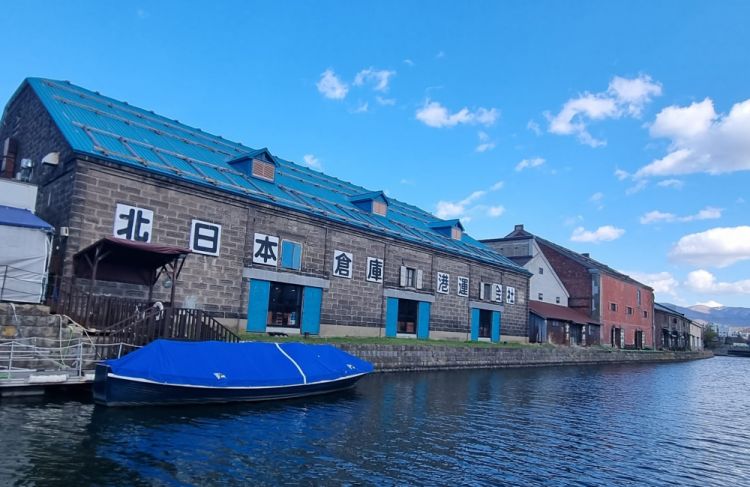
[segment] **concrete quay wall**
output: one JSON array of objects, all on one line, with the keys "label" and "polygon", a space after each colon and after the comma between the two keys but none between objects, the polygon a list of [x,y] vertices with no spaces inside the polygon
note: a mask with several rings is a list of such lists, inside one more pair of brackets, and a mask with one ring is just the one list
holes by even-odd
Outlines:
[{"label": "concrete quay wall", "polygon": [[504,368],[573,365],[663,362],[673,362],[710,358],[714,355],[709,351],[676,352],[666,351],[639,351],[575,348],[519,348],[400,345],[350,344],[336,344],[339,348],[372,363],[378,371],[407,371],[475,368]]}]

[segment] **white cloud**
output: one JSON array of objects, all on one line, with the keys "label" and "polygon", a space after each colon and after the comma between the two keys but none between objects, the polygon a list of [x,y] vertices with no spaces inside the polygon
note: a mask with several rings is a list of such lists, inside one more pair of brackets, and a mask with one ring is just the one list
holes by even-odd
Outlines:
[{"label": "white cloud", "polygon": [[638,272],[624,272],[629,276],[638,281],[652,287],[657,294],[665,294],[677,297],[677,290],[679,286],[679,281],[669,272],[646,273]]},{"label": "white cloud", "polygon": [[628,79],[617,76],[615,76],[609,84],[608,93],[616,98],[619,104],[624,107],[628,114],[635,117],[639,117],[645,105],[651,101],[652,97],[660,96],[662,92],[661,84],[657,82],[653,82],[649,76],[642,76],[632,79]]},{"label": "white cloud", "polygon": [[328,69],[322,73],[320,78],[316,85],[319,92],[328,99],[341,99],[345,98],[349,90],[348,85],[337,77],[333,70]]},{"label": "white cloud", "polygon": [[626,179],[630,176],[628,172],[625,171],[618,168],[618,169],[615,170],[614,174],[617,178],[618,180],[622,181]]},{"label": "white cloud", "polygon": [[581,215],[578,215],[574,216],[566,217],[563,221],[563,225],[568,226],[572,226],[579,223],[584,221],[584,217]]},{"label": "white cloud", "polygon": [[651,211],[643,215],[640,219],[640,224],[647,224],[663,222],[669,223],[674,222],[687,222],[714,219],[718,219],[722,217],[723,208],[706,207],[695,214],[681,217],[671,213],[662,212],[657,210]]},{"label": "white cloud", "polygon": [[386,70],[378,70],[372,67],[360,71],[356,74],[353,83],[356,86],[361,86],[366,83],[370,83],[374,84],[374,91],[387,92],[389,86],[390,78],[396,75],[396,71]]},{"label": "white cloud", "polygon": [[724,305],[714,300],[708,300],[710,301],[696,303],[696,305],[705,306],[709,307],[710,308],[720,308],[724,306]]},{"label": "white cloud", "polygon": [[646,188],[646,187],[648,183],[646,180],[639,180],[632,186],[626,189],[625,193],[627,194],[625,195],[631,195],[639,192]]},{"label": "white cloud", "polygon": [[395,105],[396,101],[395,99],[391,98],[385,98],[378,95],[377,97],[376,95],[376,101],[381,105],[386,106],[390,106]]},{"label": "white cloud", "polygon": [[618,228],[610,225],[606,225],[600,227],[593,231],[589,231],[582,227],[575,228],[570,238],[571,241],[578,242],[597,243],[615,240],[619,238],[625,233],[625,229]]},{"label": "white cloud", "polygon": [[716,114],[711,98],[707,98],[701,102],[696,102],[686,107],[672,106],[663,109],[657,116],[650,128],[651,137],[670,139],[668,152],[664,157],[653,161],[636,172],[635,177],[651,177],[700,173],[717,174],[750,170],[750,99],[735,104],[728,115]]},{"label": "white cloud", "polygon": [[489,193],[501,189],[504,185],[503,181],[498,181],[486,190],[478,190],[473,192],[463,199],[457,202],[442,200],[437,202],[435,215],[439,218],[445,219],[460,218],[463,222],[468,222],[472,214],[483,212],[492,217],[496,217],[502,215],[505,210],[502,206],[489,207],[486,205],[475,205],[474,203],[485,196]]},{"label": "white cloud", "polygon": [[677,179],[667,179],[661,181],[657,183],[657,186],[675,189],[682,189],[684,185],[684,181]]},{"label": "white cloud", "polygon": [[322,166],[321,162],[318,158],[311,154],[305,154],[303,157],[304,165],[312,169],[318,170],[318,171],[322,170]]},{"label": "white cloud", "polygon": [[588,131],[587,124],[592,121],[628,116],[636,118],[640,116],[644,107],[653,97],[661,95],[661,85],[646,75],[641,75],[636,78],[628,79],[617,76],[612,79],[606,92],[594,93],[586,92],[566,102],[558,114],[553,116],[548,111],[545,115],[549,123],[548,132],[563,135],[575,135],[581,143],[594,147],[606,145],[606,141],[594,138]]},{"label": "white cloud", "polygon": [[416,64],[410,59],[408,58],[403,60],[403,63],[408,65],[409,66],[413,66]]},{"label": "white cloud", "polygon": [[367,102],[361,102],[353,111],[353,113],[364,113],[368,112],[369,107],[369,103]]},{"label": "white cloud", "polygon": [[711,273],[703,269],[700,269],[689,273],[685,285],[695,292],[709,294],[750,294],[750,279],[741,280],[732,282],[723,282],[717,281],[716,277]]},{"label": "white cloud", "polygon": [[427,99],[422,107],[416,111],[416,119],[429,126],[438,128],[451,127],[460,124],[479,124],[488,126],[493,124],[499,116],[499,111],[494,108],[488,109],[479,107],[476,111],[471,111],[466,107],[454,113],[450,113],[448,109],[438,102]]},{"label": "white cloud", "polygon": [[527,124],[527,129],[533,132],[535,135],[539,136],[543,133],[540,126],[537,122],[533,120],[529,120]]},{"label": "white cloud", "polygon": [[536,158],[524,159],[516,165],[515,170],[518,172],[522,171],[527,168],[533,168],[538,167],[542,165],[546,162],[544,158],[537,157]]},{"label": "white cloud", "polygon": [[598,210],[602,210],[604,207],[603,200],[605,195],[601,192],[595,192],[589,199],[590,202],[594,204],[597,208]]},{"label": "white cloud", "polygon": [[718,227],[703,232],[685,235],[674,245],[670,252],[670,257],[676,260],[700,266],[715,266],[720,268],[729,266],[737,262],[750,259],[750,226],[738,226],[736,227]]},{"label": "white cloud", "polygon": [[487,213],[488,216],[493,218],[501,216],[505,212],[505,208],[502,206],[493,206],[488,208]]},{"label": "white cloud", "polygon": [[491,141],[489,135],[483,131],[478,132],[479,141],[479,145],[475,148],[476,152],[483,152],[491,150],[496,146],[495,142]]},{"label": "white cloud", "polygon": [[400,184],[405,185],[414,185],[414,183],[413,181],[408,179],[402,178],[399,182]]}]

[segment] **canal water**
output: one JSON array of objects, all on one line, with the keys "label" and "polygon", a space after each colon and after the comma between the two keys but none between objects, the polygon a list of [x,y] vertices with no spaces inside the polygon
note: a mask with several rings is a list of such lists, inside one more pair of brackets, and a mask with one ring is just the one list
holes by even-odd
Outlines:
[{"label": "canal water", "polygon": [[640,485],[719,486],[750,485],[750,359],[719,357],[686,363],[564,367],[379,374],[365,378],[353,391],[331,396],[271,404],[116,409],[99,407],[84,400],[0,402],[0,485],[575,485]]}]

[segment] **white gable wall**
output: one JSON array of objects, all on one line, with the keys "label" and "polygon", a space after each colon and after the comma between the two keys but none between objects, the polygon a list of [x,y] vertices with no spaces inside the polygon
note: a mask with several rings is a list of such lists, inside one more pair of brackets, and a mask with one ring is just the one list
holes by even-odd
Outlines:
[{"label": "white gable wall", "polygon": [[[539,301],[539,293],[542,293],[543,297],[541,301],[562,306],[568,306],[568,302],[569,294],[549,263],[534,241],[533,244],[533,257],[524,267],[533,274],[530,283],[530,299],[534,301]],[[556,297],[560,297],[560,303],[556,302]],[[539,273],[541,267],[543,273]]]}]

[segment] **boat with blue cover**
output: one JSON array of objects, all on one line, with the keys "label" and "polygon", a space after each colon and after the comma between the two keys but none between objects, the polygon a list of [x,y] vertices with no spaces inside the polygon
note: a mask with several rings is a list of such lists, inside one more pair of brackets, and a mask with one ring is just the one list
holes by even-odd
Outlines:
[{"label": "boat with blue cover", "polygon": [[121,358],[105,361],[97,365],[93,388],[94,401],[101,405],[120,406],[206,403],[277,400],[334,392],[350,388],[365,375],[373,371],[373,365],[330,345],[313,345],[298,343],[243,342],[239,343],[157,340]]}]

